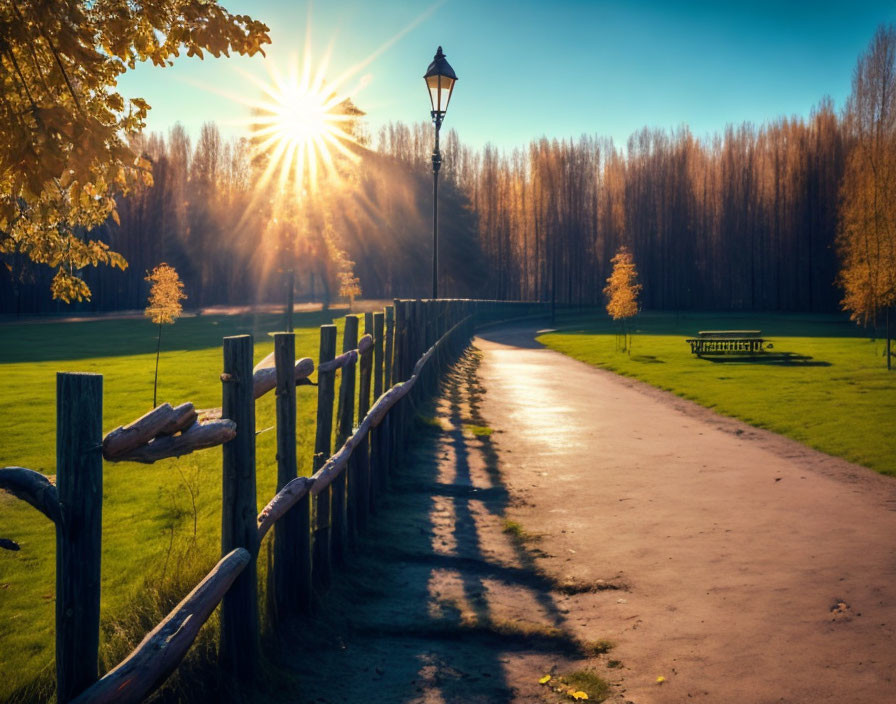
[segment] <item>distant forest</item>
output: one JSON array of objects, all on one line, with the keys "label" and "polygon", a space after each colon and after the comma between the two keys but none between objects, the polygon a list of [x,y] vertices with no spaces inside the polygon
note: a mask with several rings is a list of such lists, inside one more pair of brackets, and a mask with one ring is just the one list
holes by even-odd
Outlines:
[{"label": "distant forest", "polygon": [[[845,123],[826,99],[806,118],[781,119],[761,126],[743,124],[701,141],[684,128],[670,131],[644,129],[631,137],[624,149],[598,136],[567,140],[540,139],[509,153],[487,146],[479,152],[464,146],[453,131],[443,135],[440,192],[441,293],[448,297],[550,299],[555,286],[558,303],[600,303],[612,255],[624,244],[632,251],[643,285],[642,306],[649,309],[836,311],[842,294],[835,285],[838,266],[835,243],[839,188],[851,142]],[[363,297],[427,296],[430,289],[432,177],[431,173],[432,125],[392,124],[354,148],[358,161],[341,165],[342,182],[312,195],[299,220],[278,221],[255,186],[260,171],[247,140],[224,141],[214,123],[205,125],[194,144],[181,126],[135,145],[152,163],[153,182],[120,199],[120,224],[109,222],[96,235],[128,259],[126,271],[103,267],[84,271],[93,300],[68,306],[50,299],[51,269],[9,254],[0,268],[0,312],[16,314],[144,308],[148,289],[146,273],[163,260],[176,268],[185,284],[186,307],[285,301],[285,283],[293,271],[297,300],[337,301],[340,276],[350,270],[359,278]]]}]

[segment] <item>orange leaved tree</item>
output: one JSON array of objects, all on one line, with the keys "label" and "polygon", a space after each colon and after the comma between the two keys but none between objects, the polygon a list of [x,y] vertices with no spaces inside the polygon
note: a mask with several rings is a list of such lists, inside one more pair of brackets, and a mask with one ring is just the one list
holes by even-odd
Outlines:
[{"label": "orange leaved tree", "polygon": [[613,266],[611,274],[603,291],[607,299],[606,310],[613,320],[618,321],[620,326],[620,331],[617,335],[617,350],[621,339],[622,351],[630,353],[632,332],[627,321],[639,312],[638,297],[642,287],[637,281],[637,272],[632,253],[623,245],[611,260]]},{"label": "orange leaved tree", "polygon": [[173,324],[182,312],[181,301],[187,298],[183,291],[183,285],[175,269],[163,262],[157,266],[144,278],[151,283],[151,288],[145,315],[158,325],[157,353],[155,369],[153,400],[153,408],[157,402],[157,385],[159,360],[162,329],[162,324]]},{"label": "orange leaved tree", "polygon": [[876,324],[881,311],[886,315],[886,346],[887,368],[891,367],[890,312],[896,304],[896,24],[879,28],[868,49],[860,58],[854,73],[852,90],[845,115],[847,127],[854,144],[849,156],[841,185],[841,201],[838,243],[842,267],[838,280],[844,291],[842,305],[856,322]]}]

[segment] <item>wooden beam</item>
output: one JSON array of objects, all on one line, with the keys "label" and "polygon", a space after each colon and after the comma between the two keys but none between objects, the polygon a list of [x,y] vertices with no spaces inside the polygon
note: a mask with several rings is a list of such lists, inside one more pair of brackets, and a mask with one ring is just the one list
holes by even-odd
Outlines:
[{"label": "wooden beam", "polygon": [[168,435],[160,436],[148,443],[133,449],[110,460],[115,462],[128,461],[150,464],[163,459],[182,456],[198,450],[221,445],[232,440],[237,435],[237,426],[234,421],[226,419],[195,423],[178,435]]},{"label": "wooden beam", "polygon": [[198,416],[191,403],[187,402],[174,408],[168,403],[162,404],[126,426],[120,427],[108,433],[102,441],[103,457],[107,460],[114,461],[143,445],[160,435],[171,435],[191,426]]},{"label": "wooden beam", "polygon": [[235,580],[252,560],[250,553],[241,547],[224,556],[210,572],[124,660],[74,700],[73,704],[137,704],[158,688],[177,667],[194,641],[199,631]]},{"label": "wooden beam", "polygon": [[28,503],[39,511],[56,524],[61,524],[62,516],[57,489],[55,485],[44,475],[33,470],[21,467],[5,467],[0,470],[0,488],[9,492],[18,498]]},{"label": "wooden beam", "polygon": [[258,515],[257,519],[258,541],[262,540],[273,525],[288,511],[305,496],[309,495],[313,480],[309,477],[297,477],[287,484],[278,492]]},{"label": "wooden beam", "polygon": [[[274,363],[274,352],[256,366],[253,372],[253,396],[257,399],[276,387],[276,367]],[[308,378],[314,372],[314,361],[309,358],[303,358],[296,361],[294,366],[295,372],[295,383]]]}]

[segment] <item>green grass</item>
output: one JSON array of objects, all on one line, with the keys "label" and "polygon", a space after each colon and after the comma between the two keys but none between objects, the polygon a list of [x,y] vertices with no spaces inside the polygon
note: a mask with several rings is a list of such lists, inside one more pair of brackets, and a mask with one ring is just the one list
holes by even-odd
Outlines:
[{"label": "green grass", "polygon": [[[896,415],[896,372],[887,372],[881,340],[869,340],[868,334],[840,316],[770,314],[685,315],[641,314],[637,320],[631,356],[617,351],[613,324],[603,316],[561,320],[557,330],[537,337],[546,346],[582,361],[627,376],[634,377],[724,414],[790,437],[822,451],[869,467],[881,473],[896,476],[896,435],[893,431]],[[760,329],[775,345],[762,359],[693,357],[684,339],[706,329]]]},{"label": "green grass", "polygon": [[[214,564],[220,553],[221,449],[215,448],[154,464],[104,463],[102,611],[104,659],[120,655],[135,634],[122,634],[137,608],[145,607],[147,585],[175,584],[178,591],[187,589]],[[156,328],[147,320],[102,320],[74,323],[0,324],[0,371],[4,378],[4,391],[0,399],[0,466],[19,465],[50,475],[55,474],[55,375],[57,371],[99,372],[104,375],[104,427],[105,432],[139,417],[151,407]],[[16,540],[22,546],[19,552],[0,551],[0,695],[3,701],[37,682],[39,698],[46,698],[48,682],[52,683],[54,646],[55,534],[51,523],[27,504],[0,493],[0,537]],[[187,317],[163,330],[158,402],[193,402],[198,409],[221,405],[222,336],[253,333],[256,363],[274,348],[268,332],[282,328],[282,318],[269,315]],[[302,385],[298,390],[298,453],[300,474],[310,474],[316,411],[316,388]],[[257,481],[259,509],[273,496],[276,484],[276,432],[272,429],[257,435]],[[330,323],[336,311],[296,315],[296,355],[318,358],[319,324]],[[263,431],[275,425],[273,392],[256,403],[257,429]],[[189,492],[197,498],[195,515]],[[258,566],[264,570],[264,546]]]},{"label": "green grass", "polygon": [[503,532],[511,537],[520,544],[537,541],[540,537],[527,531],[519,522],[508,519],[504,519],[503,524]]}]

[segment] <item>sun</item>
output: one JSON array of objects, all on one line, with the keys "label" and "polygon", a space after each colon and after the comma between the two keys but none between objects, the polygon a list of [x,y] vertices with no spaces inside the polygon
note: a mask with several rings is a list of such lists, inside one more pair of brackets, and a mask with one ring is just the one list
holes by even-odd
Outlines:
[{"label": "sun", "polygon": [[307,58],[300,70],[294,61],[287,75],[281,76],[272,64],[269,68],[271,83],[256,82],[263,96],[255,101],[248,101],[252,114],[250,128],[253,150],[268,162],[259,184],[263,188],[276,178],[280,191],[289,190],[302,194],[314,190],[323,178],[335,172],[336,158],[343,157],[353,162],[358,160],[353,125],[362,113],[353,104],[350,97],[327,85],[323,77],[324,63],[314,73]]}]

